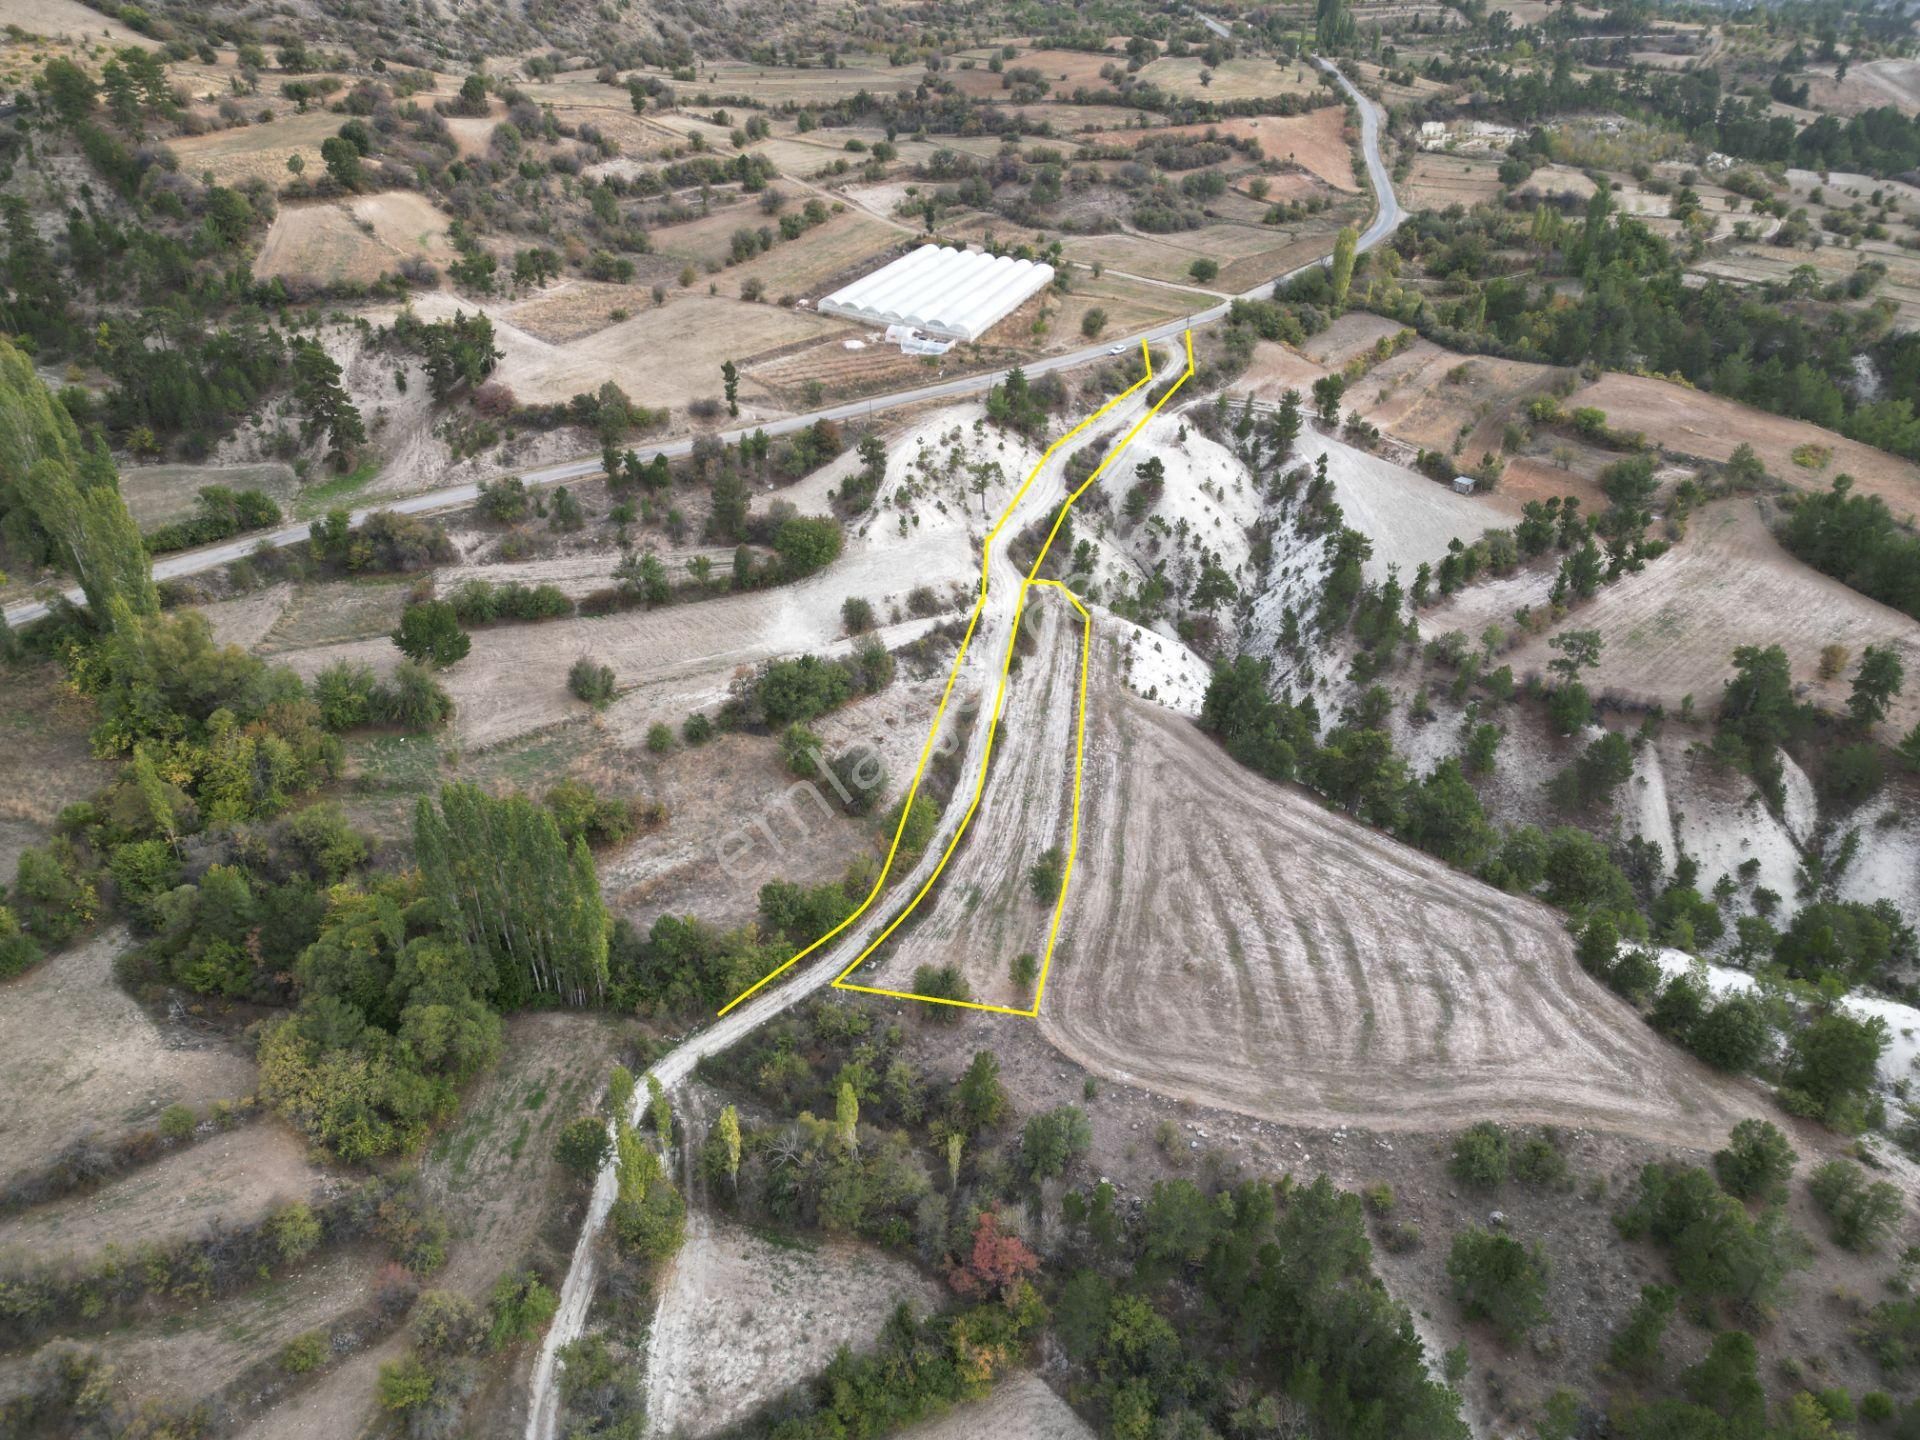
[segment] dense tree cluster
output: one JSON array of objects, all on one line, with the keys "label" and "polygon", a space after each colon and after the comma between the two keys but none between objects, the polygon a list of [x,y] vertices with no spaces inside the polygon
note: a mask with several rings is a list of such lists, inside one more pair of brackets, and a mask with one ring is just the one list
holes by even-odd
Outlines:
[{"label": "dense tree cluster", "polygon": [[1880,496],[1853,494],[1851,477],[1841,475],[1828,492],[1803,496],[1792,506],[1780,531],[1781,542],[1798,558],[1875,599],[1920,619],[1920,537],[1896,519]]},{"label": "dense tree cluster", "polygon": [[438,805],[422,796],[415,812],[415,858],[430,890],[445,905],[447,921],[471,954],[492,967],[494,980],[489,989],[506,1008],[516,1008],[543,994],[577,1006],[600,1000],[607,986],[609,919],[585,840],[566,845],[551,812],[522,796],[492,797],[469,785],[443,786]]},{"label": "dense tree cluster", "polygon": [[[1853,359],[1866,353],[1884,373],[1908,377],[1920,361],[1920,341],[1892,329],[1889,307],[1831,308],[1823,325],[1723,281],[1688,284],[1682,256],[1640,220],[1617,212],[1610,188],[1602,184],[1579,223],[1549,224],[1543,237],[1512,213],[1486,206],[1467,213],[1422,211],[1396,232],[1392,245],[1403,260],[1418,262],[1429,276],[1456,281],[1457,301],[1384,282],[1365,303],[1451,348],[1558,364],[1655,371],[1756,407],[1826,426],[1908,458],[1920,457],[1920,422],[1904,381],[1885,399],[1858,399]],[[1538,282],[1495,256],[1516,249],[1533,251]],[[1581,281],[1572,300],[1552,283],[1561,274]]]}]

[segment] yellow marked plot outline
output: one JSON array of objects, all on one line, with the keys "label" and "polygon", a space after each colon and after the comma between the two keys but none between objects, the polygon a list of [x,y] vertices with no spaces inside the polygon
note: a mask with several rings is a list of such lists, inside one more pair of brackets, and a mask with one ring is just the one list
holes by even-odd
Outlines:
[{"label": "yellow marked plot outline", "polygon": [[[1031,1018],[1039,1013],[1077,854],[1087,686],[1092,640],[1091,612],[1060,582],[1035,578],[1072,507],[1193,373],[1191,331],[1185,333],[1186,369],[1170,388],[1103,458],[1086,480],[1066,498],[1022,585],[999,681],[979,776],[967,811],[931,875],[900,913],[832,982],[834,988]],[[1029,593],[1036,585],[1059,589],[1081,615],[1083,627],[1069,846],[1032,1007],[1022,1009],[852,984],[846,979],[884,943],[931,891],[966,832],[981,801],[1008,682],[1008,673]],[[1144,376],[1050,445],[989,530],[983,544],[979,592],[904,801],[886,859],[867,896],[842,922],[746,989],[716,1012],[723,1016],[839,935],[866,912],[883,891],[898,852],[912,805],[937,742],[949,702],[986,602],[993,541],[1054,453],[1153,380],[1152,359],[1147,340],[1142,340]]]}]

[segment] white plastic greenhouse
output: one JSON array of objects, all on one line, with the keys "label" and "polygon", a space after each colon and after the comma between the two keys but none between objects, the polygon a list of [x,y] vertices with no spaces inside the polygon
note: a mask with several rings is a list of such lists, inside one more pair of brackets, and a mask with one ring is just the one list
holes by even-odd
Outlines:
[{"label": "white plastic greenhouse", "polygon": [[876,326],[907,325],[935,337],[972,342],[1053,280],[1054,268],[1045,263],[1001,257],[927,244],[824,298],[820,311]]}]

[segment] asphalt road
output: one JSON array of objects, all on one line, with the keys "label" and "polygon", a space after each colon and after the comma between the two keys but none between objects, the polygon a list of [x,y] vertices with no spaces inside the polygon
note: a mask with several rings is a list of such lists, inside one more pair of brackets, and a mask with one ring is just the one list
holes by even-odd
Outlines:
[{"label": "asphalt road", "polygon": [[[1006,371],[972,374],[720,433],[731,444],[758,429],[774,437],[802,430],[821,420],[854,420],[927,401],[974,396],[1003,381]],[[1363,154],[1377,205],[1375,217],[1359,240],[1363,253],[1387,238],[1404,218],[1377,146],[1381,112],[1328,61],[1315,59],[1357,104],[1361,120]],[[282,548],[307,539],[308,526],[295,524],[161,557],[152,566],[156,581],[205,572],[241,559],[263,547]],[[1222,302],[1200,312],[1134,334],[1029,363],[1023,367],[1030,376],[1071,369],[1106,359],[1116,346],[1126,353],[1142,339],[1165,342],[1187,330],[1219,323],[1228,313],[1230,302]],[[462,507],[478,499],[478,485],[469,484],[438,489],[352,511],[351,522],[356,528],[377,509],[419,515]],[[602,467],[598,455],[520,474],[529,487],[558,485],[598,475]],[[38,600],[19,603],[5,610],[6,623],[17,628],[46,616],[49,606]],[[681,458],[692,452],[692,436],[654,447],[645,454]],[[1264,298],[1274,282],[1263,282],[1238,298]],[[1285,280],[1327,261],[1322,259],[1275,278]],[[78,588],[66,592],[68,601],[83,603]]]}]

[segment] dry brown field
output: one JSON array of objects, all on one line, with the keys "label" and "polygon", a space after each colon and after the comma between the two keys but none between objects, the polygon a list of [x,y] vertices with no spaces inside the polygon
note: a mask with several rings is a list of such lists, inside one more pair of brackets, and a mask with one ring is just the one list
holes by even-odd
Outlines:
[{"label": "dry brown field", "polygon": [[291,467],[278,461],[251,465],[225,466],[201,465],[173,465],[123,466],[120,472],[120,488],[132,517],[145,531],[192,514],[199,489],[209,486],[223,486],[236,490],[261,490],[284,509],[288,508],[301,487]]},{"label": "dry brown field", "polygon": [[1759,1092],[1713,1073],[1656,1036],[1633,1010],[1579,969],[1561,917],[1536,903],[1499,892],[1331,811],[1316,797],[1254,777],[1187,721],[1128,695],[1109,677],[1113,650],[1103,642],[1089,742],[1080,862],[1040,1022],[1048,1039],[1071,1059],[1100,1075],[1221,1109],[1290,1123],[1435,1130],[1486,1118],[1595,1128],[1690,1145],[1719,1144],[1733,1121],[1764,1110]]},{"label": "dry brown field", "polygon": [[255,1222],[285,1203],[310,1200],[329,1182],[326,1173],[308,1162],[305,1142],[272,1117],[261,1117],[230,1131],[199,1140],[95,1190],[28,1210],[0,1222],[0,1257],[12,1249],[17,1257],[38,1263],[60,1255],[93,1258],[110,1243],[127,1250],[142,1242],[162,1242],[194,1234],[210,1223],[240,1226]]},{"label": "dry brown field", "polygon": [[[1758,501],[1734,500],[1710,505],[1690,518],[1685,539],[1637,575],[1625,576],[1568,617],[1562,628],[1599,630],[1604,646],[1588,686],[1676,710],[1689,693],[1702,711],[1710,710],[1733,671],[1732,652],[1739,645],[1779,645],[1787,652],[1796,684],[1806,684],[1805,698],[1833,712],[1843,711],[1852,670],[1829,682],[1818,679],[1820,652],[1827,644],[1844,644],[1856,659],[1867,644],[1893,645],[1901,654],[1909,674],[1920,673],[1920,624],[1813,570],[1785,552],[1771,534]],[[1881,728],[1894,741],[1920,719],[1920,695],[1910,685]],[[1517,675],[1543,668],[1553,653],[1546,645],[1552,631],[1530,639],[1508,658]],[[1422,620],[1435,633],[1457,627],[1443,605]]]},{"label": "dry brown field", "polygon": [[1867,61],[1848,68],[1846,80],[1835,83],[1831,69],[1810,70],[1800,77],[1808,82],[1810,106],[1820,111],[1848,116],[1881,106],[1893,106],[1910,115],[1920,112],[1920,60],[1890,57]]},{"label": "dry brown field", "polygon": [[150,1126],[160,1111],[177,1102],[202,1107],[252,1094],[255,1065],[229,1039],[206,1032],[188,1016],[157,1025],[120,987],[113,975],[113,958],[131,942],[123,929],[112,928],[72,945],[0,987],[0,1084],[9,1094],[34,1097],[34,1104],[10,1106],[0,1116],[0,1157],[8,1175],[44,1166],[65,1144],[89,1132],[108,1139],[132,1128]]},{"label": "dry brown field", "polygon": [[1313,93],[1321,88],[1317,70],[1291,62],[1279,63],[1269,58],[1249,57],[1229,59],[1213,70],[1210,82],[1202,84],[1201,73],[1206,67],[1199,56],[1158,58],[1138,72],[1140,79],[1174,94],[1195,99],[1233,100],[1268,98],[1288,94]]},{"label": "dry brown field", "polygon": [[254,273],[262,279],[278,278],[322,286],[365,285],[399,272],[402,260],[423,260],[442,269],[458,257],[448,239],[448,217],[428,200],[410,191],[358,196],[346,201],[281,206],[253,264]]},{"label": "dry brown field", "polygon": [[922,1317],[943,1304],[944,1291],[907,1262],[867,1245],[840,1240],[811,1245],[778,1244],[697,1210],[689,1218],[687,1239],[664,1281],[649,1343],[647,1401],[653,1433],[697,1439],[741,1422],[777,1395],[816,1374],[843,1344],[857,1353],[869,1348],[893,1311],[904,1303]]},{"label": "dry brown field", "polygon": [[750,279],[762,282],[770,301],[790,294],[815,298],[884,263],[907,238],[897,227],[858,210],[851,209],[804,233],[797,240],[781,242],[752,260],[728,269],[720,277],[723,288],[737,295]]},{"label": "dry brown field", "polygon": [[1323,106],[1297,116],[1238,117],[1211,123],[1140,130],[1126,129],[1093,133],[1082,137],[1087,144],[1132,146],[1172,138],[1202,138],[1210,131],[1237,138],[1258,140],[1266,160],[1295,163],[1335,189],[1356,193],[1362,188],[1353,168],[1351,147],[1346,136],[1347,114],[1342,106]]},{"label": "dry brown field", "polygon": [[1492,199],[1500,187],[1497,172],[1500,157],[1486,154],[1464,155],[1455,153],[1423,151],[1416,155],[1408,181],[1396,185],[1401,204],[1409,211],[1442,210],[1456,204],[1469,208]]},{"label": "dry brown field", "polygon": [[987,1436],[1017,1436],[1024,1440],[1095,1440],[1096,1432],[1036,1374],[1024,1372],[1001,1379],[986,1398],[956,1407],[943,1416],[900,1432],[896,1440],[975,1440]]},{"label": "dry brown field", "polygon": [[29,34],[70,41],[76,44],[103,43],[117,48],[132,45],[147,49],[157,49],[160,43],[131,28],[121,20],[74,0],[0,0],[0,28],[16,26]]},{"label": "dry brown field", "polygon": [[1468,357],[1418,339],[1404,351],[1377,366],[1348,389],[1344,402],[1394,437],[1418,447],[1450,452],[1464,425],[1470,428],[1460,454],[1467,464],[1477,463],[1483,451],[1498,450],[1503,427],[1532,396],[1545,392],[1555,373],[1552,367],[1485,356]]},{"label": "dry brown field", "polygon": [[342,119],[321,107],[304,114],[278,107],[272,122],[214,131],[202,136],[173,138],[167,142],[183,172],[197,177],[209,171],[217,184],[232,186],[251,179],[262,180],[276,190],[289,181],[288,158],[300,154],[308,176],[324,174],[319,145],[339,130]]},{"label": "dry brown field", "polygon": [[[1852,474],[1859,492],[1880,495],[1898,517],[1920,512],[1920,467],[1812,424],[1762,412],[1733,401],[1663,380],[1612,373],[1575,392],[1565,403],[1567,410],[1589,405],[1605,411],[1613,428],[1644,433],[1647,441],[1671,452],[1723,463],[1742,442],[1750,444],[1774,478],[1798,489],[1826,489],[1837,474]],[[1803,445],[1831,454],[1827,464],[1817,469],[1804,468],[1791,457]]]}]

